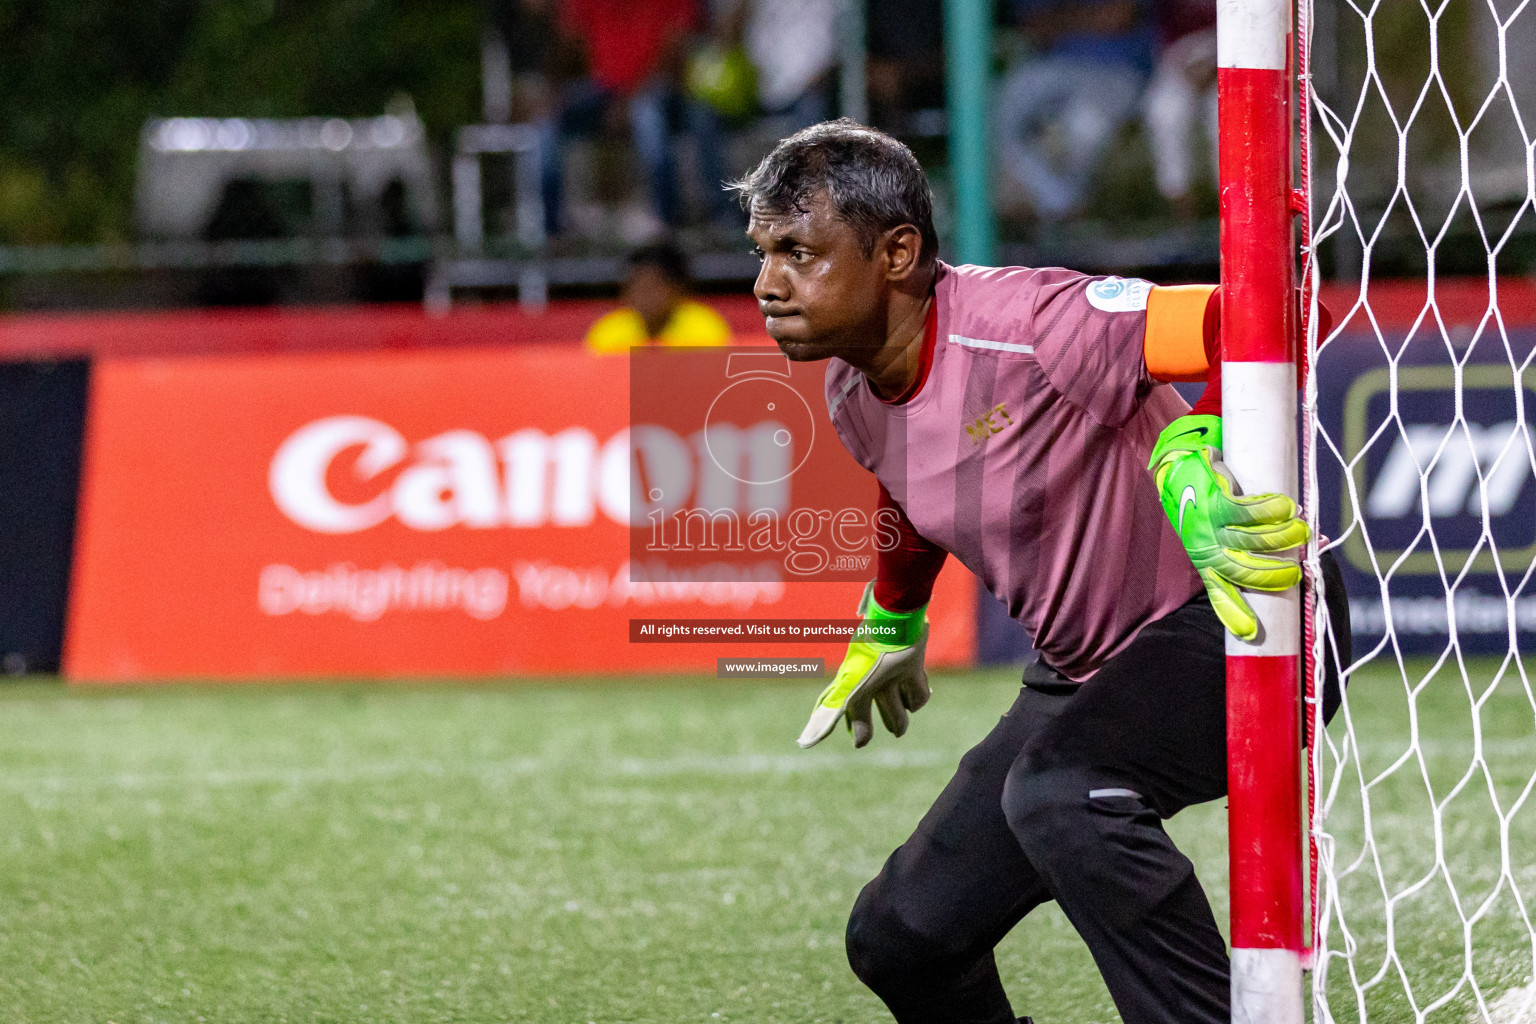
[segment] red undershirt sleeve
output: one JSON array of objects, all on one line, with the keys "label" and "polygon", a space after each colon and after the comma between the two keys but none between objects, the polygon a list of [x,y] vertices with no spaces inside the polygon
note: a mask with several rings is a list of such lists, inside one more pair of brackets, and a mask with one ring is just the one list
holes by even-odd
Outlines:
[{"label": "red undershirt sleeve", "polygon": [[899,539],[891,550],[877,550],[877,573],[873,598],[884,609],[894,612],[911,612],[927,604],[931,597],[934,584],[947,556],[944,549],[922,537],[905,513],[881,483],[879,489],[879,510],[893,510]]},{"label": "red undershirt sleeve", "polygon": [[1218,417],[1222,415],[1221,386],[1221,350],[1219,329],[1208,332],[1205,338],[1205,347],[1208,367],[1206,381],[1206,387],[1191,409],[1191,414],[1213,415]]}]

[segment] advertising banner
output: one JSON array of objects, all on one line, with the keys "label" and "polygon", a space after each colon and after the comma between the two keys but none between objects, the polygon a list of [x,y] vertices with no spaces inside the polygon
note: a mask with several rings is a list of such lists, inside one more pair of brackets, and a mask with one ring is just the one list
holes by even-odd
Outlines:
[{"label": "advertising banner", "polygon": [[[635,500],[637,450],[673,458],[670,479],[712,480],[707,451],[666,425],[630,420],[630,359],[594,356],[570,346],[526,346],[508,349],[102,360],[93,375],[81,509],[65,654],[65,674],[79,681],[435,676],[715,671],[719,657],[751,658],[757,652],[743,643],[631,643],[629,619],[842,620],[850,617],[872,568],[803,581],[756,562],[693,566],[683,561],[631,572],[632,533],[646,500]],[[951,559],[932,601],[931,664],[969,664],[974,646],[975,582]],[[845,639],[774,643],[760,653],[777,658],[818,657],[835,667]],[[822,402],[808,402],[827,449],[818,458],[840,454]],[[829,471],[849,482],[868,476],[845,454]],[[790,481],[789,507],[803,504]]]},{"label": "advertising banner", "polygon": [[1359,317],[1320,354],[1317,370],[1320,433],[1317,460],[1322,533],[1343,543],[1337,552],[1349,594],[1357,660],[1391,635],[1404,654],[1436,654],[1445,651],[1453,631],[1463,653],[1501,654],[1509,650],[1513,628],[1522,650],[1536,649],[1536,594],[1526,585],[1536,553],[1536,459],[1529,410],[1536,409],[1535,327],[1512,327],[1503,332],[1492,319],[1480,330],[1458,325],[1445,341],[1431,321],[1414,330],[1385,328],[1380,336]]},{"label": "advertising banner", "polygon": [[64,630],[76,510],[89,369],[84,360],[0,363],[0,496],[0,590],[0,672],[10,675],[58,671]]}]

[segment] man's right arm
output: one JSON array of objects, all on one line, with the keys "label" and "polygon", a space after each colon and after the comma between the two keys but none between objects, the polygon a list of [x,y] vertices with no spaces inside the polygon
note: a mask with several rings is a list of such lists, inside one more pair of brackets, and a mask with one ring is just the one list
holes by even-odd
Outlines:
[{"label": "man's right arm", "polygon": [[934,584],[947,556],[946,550],[922,537],[909,518],[884,485],[880,483],[877,515],[897,532],[897,543],[887,550],[877,546],[877,575],[873,593],[876,601],[881,607],[893,612],[912,612],[926,605],[930,600]]}]

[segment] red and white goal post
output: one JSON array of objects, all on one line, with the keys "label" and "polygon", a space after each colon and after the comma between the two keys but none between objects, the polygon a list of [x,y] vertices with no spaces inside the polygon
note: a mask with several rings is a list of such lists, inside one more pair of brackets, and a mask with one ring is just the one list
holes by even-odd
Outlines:
[{"label": "red and white goal post", "polygon": [[[1289,0],[1220,0],[1218,7],[1218,97],[1222,307],[1223,457],[1244,491],[1298,494],[1295,255],[1293,230],[1291,72],[1292,11]],[[1246,594],[1263,628],[1253,643],[1228,636],[1228,752],[1233,1024],[1301,1024],[1303,1017],[1302,951],[1301,654],[1299,594],[1295,589],[1283,594]]]},{"label": "red and white goal post", "polygon": [[[1224,458],[1244,492],[1280,491],[1299,498],[1314,534],[1303,555],[1314,596],[1248,594],[1264,630],[1253,644],[1228,637],[1228,755],[1233,1024],[1532,1024],[1536,1018],[1536,643],[1536,116],[1536,32],[1536,0],[1295,0],[1217,0]],[[1335,665],[1349,682],[1338,719],[1325,731],[1315,685],[1323,658],[1343,659],[1330,643],[1318,578],[1322,549],[1333,551],[1349,579],[1354,663]],[[1317,295],[1327,263],[1336,325],[1320,332]],[[1311,75],[1312,54],[1326,54],[1327,74]]]}]

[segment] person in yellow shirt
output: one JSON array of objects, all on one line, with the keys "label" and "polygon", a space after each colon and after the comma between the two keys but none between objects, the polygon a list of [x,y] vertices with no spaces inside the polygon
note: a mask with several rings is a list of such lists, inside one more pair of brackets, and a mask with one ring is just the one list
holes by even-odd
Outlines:
[{"label": "person in yellow shirt", "polygon": [[641,247],[630,254],[626,280],[622,292],[623,308],[610,312],[597,320],[587,332],[586,344],[590,350],[599,353],[625,352],[634,346],[652,344],[671,346],[725,346],[731,342],[730,328],[719,314],[706,305],[690,298],[685,256],[673,243],[663,241]]}]

